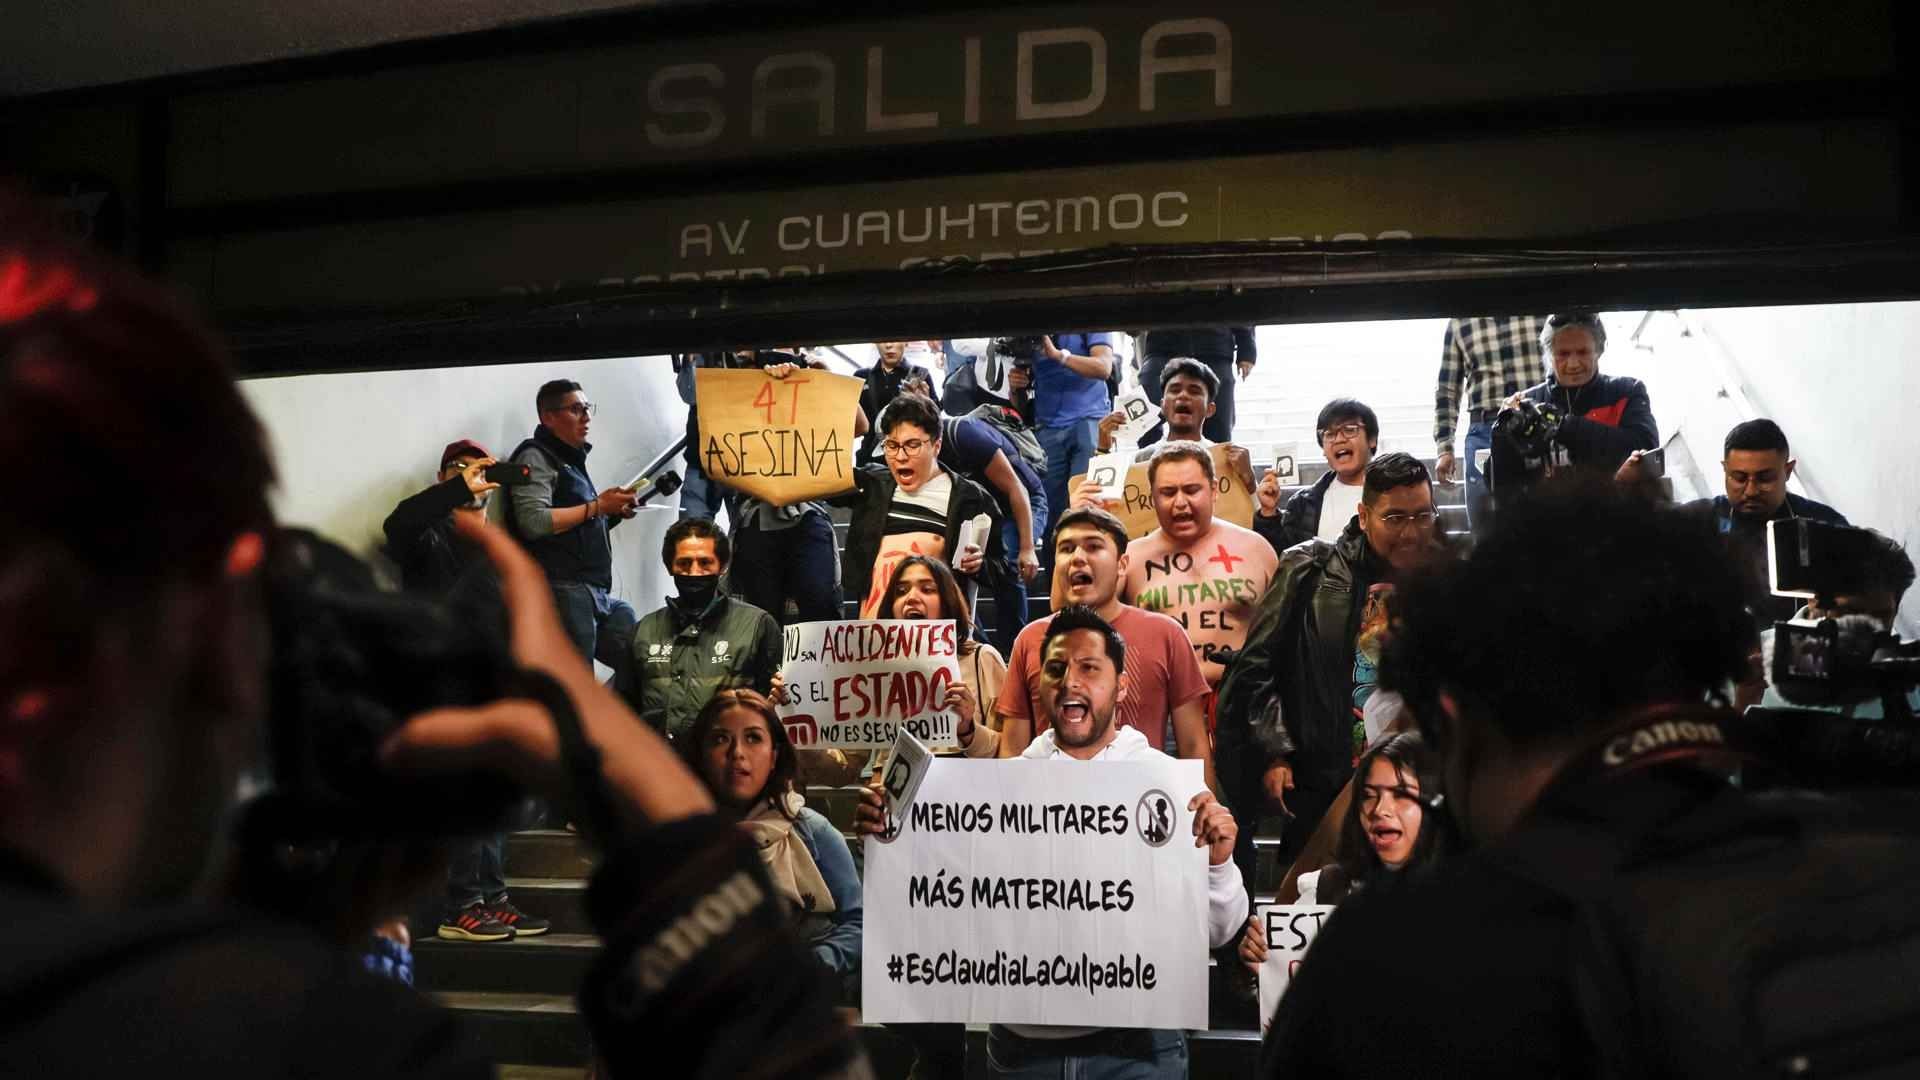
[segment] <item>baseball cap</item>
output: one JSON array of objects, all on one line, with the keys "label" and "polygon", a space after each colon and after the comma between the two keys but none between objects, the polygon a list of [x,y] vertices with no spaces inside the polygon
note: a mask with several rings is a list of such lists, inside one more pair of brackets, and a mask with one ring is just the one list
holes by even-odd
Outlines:
[{"label": "baseball cap", "polygon": [[471,439],[461,439],[448,444],[444,450],[440,462],[440,470],[444,471],[451,464],[461,457],[484,458],[493,456],[483,447]]}]

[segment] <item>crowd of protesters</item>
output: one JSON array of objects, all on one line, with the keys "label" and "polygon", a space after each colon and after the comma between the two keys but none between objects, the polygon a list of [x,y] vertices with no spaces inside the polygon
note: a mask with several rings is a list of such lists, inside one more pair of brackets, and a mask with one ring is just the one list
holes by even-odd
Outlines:
[{"label": "crowd of protesters", "polygon": [[[859,1048],[831,1012],[837,982],[859,970],[864,897],[847,839],[806,800],[803,761],[778,717],[782,623],[839,618],[953,619],[962,677],[946,691],[963,756],[1100,762],[1176,756],[1204,762],[1205,788],[1189,793],[1195,844],[1206,849],[1207,944],[1256,965],[1267,950],[1252,910],[1254,832],[1274,820],[1289,895],[1341,907],[1275,1020],[1267,1063],[1273,1075],[1565,1072],[1580,1062],[1574,1043],[1527,1037],[1586,1018],[1585,1003],[1523,991],[1554,976],[1574,921],[1511,867],[1435,876],[1462,844],[1524,833],[1526,811],[1584,797],[1588,824],[1653,799],[1674,819],[1702,803],[1699,779],[1651,769],[1621,781],[1611,755],[1590,760],[1591,736],[1651,708],[1698,710],[1765,679],[1760,629],[1777,615],[1865,617],[1886,631],[1915,572],[1896,544],[1877,546],[1855,589],[1786,611],[1758,579],[1767,523],[1845,518],[1784,488],[1795,467],[1784,431],[1755,419],[1727,434],[1724,496],[1670,512],[1648,504],[1648,455],[1658,443],[1644,385],[1599,372],[1606,332],[1596,315],[1453,320],[1443,344],[1435,466],[1380,448],[1376,413],[1352,398],[1329,402],[1315,424],[1326,475],[1291,493],[1232,445],[1233,385],[1256,361],[1250,329],[1152,331],[1140,355],[1165,423],[1140,439],[1154,524],[1133,536],[1097,484],[1069,485],[1113,439],[1119,334],[1049,333],[1001,369],[942,341],[881,343],[854,421],[864,441],[851,490],[821,502],[772,507],[695,475],[660,554],[675,591],[657,607],[614,595],[610,532],[635,516],[636,492],[592,480],[589,389],[556,379],[529,395],[536,426],[512,452],[501,526],[486,523],[500,461],[472,439],[455,437],[384,529],[405,584],[510,626],[515,680],[505,698],[413,716],[377,745],[380,767],[420,778],[486,763],[557,806],[605,853],[585,901],[605,945],[579,999],[602,1061],[614,1075],[863,1075]],[[153,286],[22,225],[0,249],[0,453],[57,491],[120,490],[112,527],[46,499],[19,504],[0,536],[0,909],[9,915],[0,977],[17,1005],[0,1061],[47,1076],[202,1069],[243,1058],[268,1074],[471,1075],[485,1068],[432,1005],[313,941],[252,917],[180,902],[215,849],[221,808],[256,759],[267,698],[262,579],[274,546],[266,440],[208,338]],[[1189,1066],[1185,1033],[1006,1025],[987,1036],[992,1075],[1183,1076]],[[499,942],[547,929],[507,897],[497,831],[456,853],[440,935]],[[1445,992],[1466,953],[1460,934],[1408,930],[1437,916],[1535,944],[1490,958],[1506,981],[1484,998]],[[1467,495],[1481,549],[1444,529],[1433,487],[1459,473],[1451,439],[1464,402]],[[1384,1039],[1365,999],[1402,979],[1443,1024],[1399,1023]],[[202,480],[189,514],[171,491],[116,482],[135,457],[162,460]],[[783,349],[687,359],[790,377],[805,353]],[[1549,413],[1548,442],[1502,446],[1501,415]],[[1246,526],[1215,512],[1224,467],[1255,496]],[[945,1027],[916,1039],[928,1076],[951,1064],[960,1031]],[[1597,610],[1547,602],[1567,573],[1588,574]],[[880,831],[882,797],[866,787],[853,826]],[[1533,481],[1601,482],[1583,505]],[[850,510],[845,544],[836,541],[831,506]],[[983,590],[1000,605],[991,621],[976,617]],[[1053,610],[1029,619],[1027,586]]]}]

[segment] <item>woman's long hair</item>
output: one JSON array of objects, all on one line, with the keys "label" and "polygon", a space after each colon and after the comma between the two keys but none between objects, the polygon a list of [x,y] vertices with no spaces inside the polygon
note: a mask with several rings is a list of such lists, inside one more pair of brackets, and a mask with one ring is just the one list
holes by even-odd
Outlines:
[{"label": "woman's long hair", "polygon": [[[1381,882],[1387,874],[1418,872],[1444,855],[1444,826],[1432,805],[1442,789],[1438,756],[1417,732],[1404,732],[1387,738],[1361,755],[1354,772],[1352,797],[1335,849],[1335,864],[1344,872],[1345,888],[1335,885],[1335,895],[1325,895],[1326,879],[1322,879],[1321,903],[1338,902],[1352,886]],[[1379,860],[1367,838],[1362,789],[1375,761],[1387,760],[1394,768],[1399,783],[1417,783],[1421,808],[1421,825],[1408,861],[1397,871],[1390,870]]]},{"label": "woman's long hair", "polygon": [[763,802],[768,803],[790,818],[794,817],[785,795],[793,789],[797,768],[797,753],[782,724],[772,703],[764,696],[752,690],[724,690],[717,693],[700,712],[690,727],[676,742],[683,760],[703,784],[710,784],[706,774],[706,753],[709,737],[719,717],[727,711],[738,708],[758,713],[765,719],[774,750],[774,762],[765,785],[748,805],[749,814]]},{"label": "woman's long hair", "polygon": [[978,647],[973,638],[973,624],[964,596],[952,571],[943,561],[924,555],[915,554],[902,559],[896,566],[887,582],[876,618],[885,619],[895,618],[895,591],[905,571],[912,566],[924,566],[935,580],[942,601],[943,617],[955,621],[959,656],[968,656]]}]

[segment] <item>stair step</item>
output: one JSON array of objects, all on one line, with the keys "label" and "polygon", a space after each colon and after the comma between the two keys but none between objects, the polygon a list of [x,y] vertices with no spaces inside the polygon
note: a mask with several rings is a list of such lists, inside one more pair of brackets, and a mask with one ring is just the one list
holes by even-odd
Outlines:
[{"label": "stair step", "polygon": [[522,830],[509,835],[503,856],[505,871],[509,876],[532,878],[585,878],[591,876],[594,866],[592,851],[589,845],[575,833],[562,829]]},{"label": "stair step", "polygon": [[[514,1068],[551,1070],[563,1076],[579,1074],[591,1058],[590,1039],[571,994],[539,994],[519,992],[440,992],[433,995],[437,1001],[459,1014],[466,1036],[488,1060],[518,1062]],[[530,1080],[541,1073],[522,1072]],[[499,1075],[506,1076],[508,1068],[503,1066]]]},{"label": "stair step", "polygon": [[447,941],[429,935],[415,940],[416,983],[424,992],[479,992],[566,995],[578,988],[600,944],[593,934],[553,932],[543,935],[500,942]]}]

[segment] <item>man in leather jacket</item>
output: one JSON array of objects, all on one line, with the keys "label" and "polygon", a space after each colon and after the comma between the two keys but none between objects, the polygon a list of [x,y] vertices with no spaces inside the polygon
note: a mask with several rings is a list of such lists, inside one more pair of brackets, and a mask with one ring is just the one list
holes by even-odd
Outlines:
[{"label": "man in leather jacket", "polygon": [[[1269,805],[1278,805],[1288,817],[1280,853],[1283,866],[1295,857],[1352,773],[1358,634],[1371,597],[1383,601],[1386,586],[1434,557],[1440,541],[1427,467],[1403,452],[1374,458],[1366,470],[1360,511],[1336,543],[1313,539],[1289,549],[1258,607],[1244,647],[1228,668],[1219,691],[1215,752],[1218,776],[1229,801],[1244,818]],[[1252,845],[1249,837],[1236,852],[1244,876],[1252,880]]]}]

